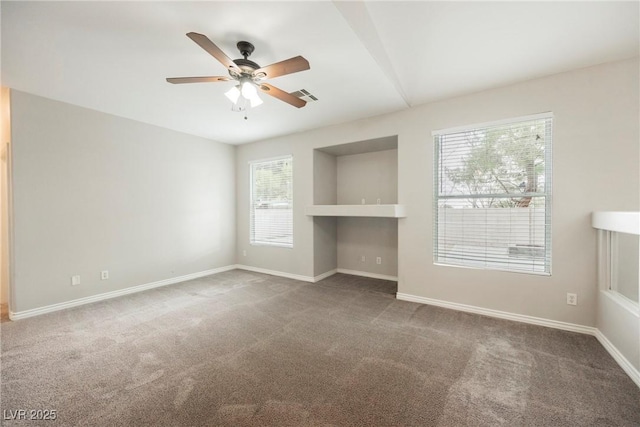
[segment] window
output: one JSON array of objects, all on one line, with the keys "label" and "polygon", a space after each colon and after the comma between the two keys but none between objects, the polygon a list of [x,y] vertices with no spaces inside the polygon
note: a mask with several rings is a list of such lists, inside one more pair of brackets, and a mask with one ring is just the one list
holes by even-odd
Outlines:
[{"label": "window", "polygon": [[440,264],[551,275],[551,165],[552,115],[548,113],[491,124],[434,132],[434,262]]},{"label": "window", "polygon": [[293,227],[292,166],[292,156],[258,161],[250,163],[250,192],[251,196],[250,205],[250,243],[257,245],[268,245],[288,247],[293,247]]}]

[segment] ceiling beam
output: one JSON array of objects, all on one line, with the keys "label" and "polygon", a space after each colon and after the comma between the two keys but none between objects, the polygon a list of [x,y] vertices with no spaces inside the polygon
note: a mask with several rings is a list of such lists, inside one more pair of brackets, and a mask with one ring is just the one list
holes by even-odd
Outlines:
[{"label": "ceiling beam", "polygon": [[334,5],[357,36],[388,79],[393,85],[395,89],[408,107],[412,106],[411,105],[384,47],[364,1],[339,1],[333,0]]}]

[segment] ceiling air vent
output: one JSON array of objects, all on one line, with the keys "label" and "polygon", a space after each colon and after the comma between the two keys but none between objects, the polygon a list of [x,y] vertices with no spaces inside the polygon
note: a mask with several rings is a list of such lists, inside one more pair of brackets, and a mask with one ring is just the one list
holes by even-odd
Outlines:
[{"label": "ceiling air vent", "polygon": [[311,102],[318,101],[318,98],[313,95],[305,89],[302,89],[291,93],[291,95],[295,96],[307,102]]}]

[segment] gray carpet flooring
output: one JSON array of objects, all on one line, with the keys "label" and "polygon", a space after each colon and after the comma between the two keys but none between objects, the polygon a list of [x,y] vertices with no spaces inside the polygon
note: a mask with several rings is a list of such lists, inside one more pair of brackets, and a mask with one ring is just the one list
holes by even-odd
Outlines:
[{"label": "gray carpet flooring", "polygon": [[233,426],[321,426],[640,426],[640,391],[593,337],[396,300],[394,283],[339,274],[314,284],[238,270],[20,321],[1,323],[1,396],[3,418],[17,410],[57,410],[57,421],[3,421],[3,425],[162,426],[228,425]]}]

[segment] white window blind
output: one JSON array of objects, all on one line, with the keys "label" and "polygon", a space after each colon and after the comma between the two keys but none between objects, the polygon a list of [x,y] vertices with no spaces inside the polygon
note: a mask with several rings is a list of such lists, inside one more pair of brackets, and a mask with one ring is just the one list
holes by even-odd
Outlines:
[{"label": "white window blind", "polygon": [[250,243],[257,245],[269,245],[289,247],[293,247],[293,231],[292,156],[252,162],[250,166],[251,199],[250,204]]},{"label": "white window blind", "polygon": [[552,115],[548,113],[530,117],[501,122],[496,124],[434,132],[435,183],[434,194],[434,262],[440,264],[544,274],[551,274],[551,173]]}]

